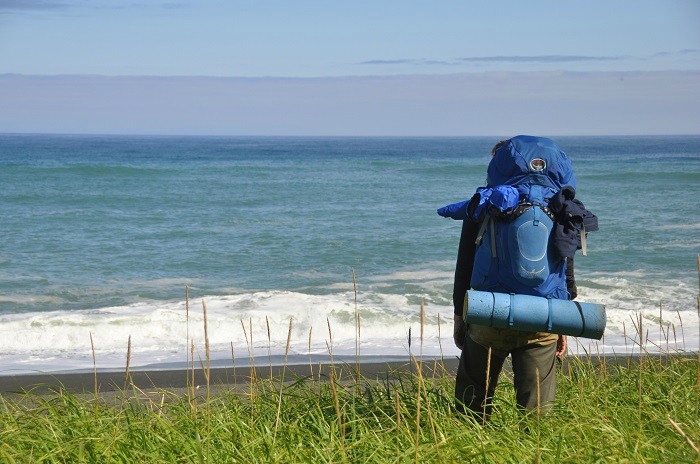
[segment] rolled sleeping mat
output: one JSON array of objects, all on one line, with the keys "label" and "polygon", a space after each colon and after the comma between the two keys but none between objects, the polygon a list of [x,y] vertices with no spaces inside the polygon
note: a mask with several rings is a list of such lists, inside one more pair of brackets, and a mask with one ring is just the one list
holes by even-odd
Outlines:
[{"label": "rolled sleeping mat", "polygon": [[464,318],[467,323],[498,328],[511,328],[516,330],[536,332],[540,331],[593,339],[601,339],[606,325],[605,305],[518,294],[509,294],[469,290],[465,299]]}]

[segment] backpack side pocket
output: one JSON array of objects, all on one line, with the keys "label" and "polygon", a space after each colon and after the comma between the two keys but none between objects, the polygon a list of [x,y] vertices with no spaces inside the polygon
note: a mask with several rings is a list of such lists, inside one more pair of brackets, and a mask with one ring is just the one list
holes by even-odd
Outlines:
[{"label": "backpack side pocket", "polygon": [[545,282],[550,275],[549,262],[547,254],[550,237],[553,225],[552,220],[537,206],[532,206],[508,225],[508,250],[514,278],[519,282],[529,287],[535,287]]}]

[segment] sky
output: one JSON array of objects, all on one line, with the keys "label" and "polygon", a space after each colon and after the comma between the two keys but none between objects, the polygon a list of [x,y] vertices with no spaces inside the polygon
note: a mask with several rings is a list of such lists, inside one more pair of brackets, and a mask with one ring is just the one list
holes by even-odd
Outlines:
[{"label": "sky", "polygon": [[641,1],[439,1],[230,1],[0,0],[0,108],[0,132],[33,132],[248,135],[489,135],[543,131],[549,135],[700,133],[700,1]]}]

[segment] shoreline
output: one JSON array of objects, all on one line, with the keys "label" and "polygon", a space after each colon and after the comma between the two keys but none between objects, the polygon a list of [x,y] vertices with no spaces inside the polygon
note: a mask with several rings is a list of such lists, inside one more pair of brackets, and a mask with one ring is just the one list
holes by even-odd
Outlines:
[{"label": "shoreline", "polygon": [[[32,394],[52,394],[59,390],[75,393],[94,393],[96,381],[99,393],[116,392],[132,385],[142,390],[152,389],[178,391],[186,388],[193,377],[192,369],[146,366],[142,368],[130,370],[128,383],[125,370],[82,370],[78,372],[35,373],[0,376],[0,395],[13,395],[31,391]],[[311,363],[264,364],[219,367],[211,366],[210,386],[219,388],[249,385],[253,373],[257,380],[280,379],[284,370],[285,381],[313,377],[323,381],[332,366],[341,377],[354,375],[356,366],[354,358],[336,359],[334,363],[329,359]],[[403,359],[388,357],[383,359],[360,359],[359,366],[362,377],[369,380],[386,380],[395,374],[415,372],[415,365],[407,356]],[[561,368],[570,369],[577,361],[596,366],[603,364],[610,365],[634,364],[643,358],[663,358],[668,357],[697,358],[698,353],[669,354],[646,354],[642,356],[638,354],[593,356],[589,355],[569,355],[562,359]],[[454,374],[458,366],[458,358],[423,357],[423,370],[431,375],[436,372]],[[201,365],[194,368],[194,385],[198,388],[206,385],[206,377]],[[510,357],[504,365],[504,372],[510,372]]]},{"label": "shoreline", "polygon": [[[0,376],[0,394],[19,394],[30,391],[34,394],[53,394],[59,389],[76,393],[94,393],[96,379],[99,392],[112,392],[123,390],[125,386],[133,385],[140,389],[178,390],[185,389],[192,378],[192,371],[184,368],[171,369],[148,369],[130,370],[129,375],[130,379],[127,383],[126,371],[84,371],[78,372],[22,374]],[[284,370],[285,382],[312,376],[323,380],[327,376],[330,368],[334,367],[341,377],[355,372],[355,362],[336,360],[335,363],[328,362],[280,365],[258,364],[252,367],[248,365],[238,367],[211,367],[210,385],[220,387],[241,385],[246,386],[255,372],[255,379],[262,380],[280,378]],[[410,372],[414,370],[414,364],[407,358],[403,360],[369,361],[359,363],[361,376],[368,379],[385,379],[397,372]],[[456,371],[458,359],[444,359],[423,357],[424,368],[440,365],[447,371]],[[199,366],[194,369],[194,385],[198,388],[206,385],[206,377],[203,369]]]}]

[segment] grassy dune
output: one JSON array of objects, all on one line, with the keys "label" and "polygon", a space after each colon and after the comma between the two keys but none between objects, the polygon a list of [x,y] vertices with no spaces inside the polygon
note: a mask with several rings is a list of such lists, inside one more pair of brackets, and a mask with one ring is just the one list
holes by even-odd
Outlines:
[{"label": "grassy dune", "polygon": [[495,409],[491,421],[484,426],[454,412],[452,396],[453,376],[437,363],[426,363],[422,374],[399,372],[383,380],[354,377],[355,366],[338,366],[323,377],[287,378],[280,393],[280,382],[254,378],[245,387],[209,396],[205,388],[178,394],[166,391],[148,395],[131,385],[110,403],[95,395],[75,395],[59,390],[53,395],[28,394],[3,400],[0,406],[0,462],[114,463],[339,462],[700,462],[700,407],[699,365],[696,357],[668,356],[640,358],[639,362],[594,363],[592,358],[571,358],[558,373],[557,405],[551,415],[523,414],[516,409],[512,385],[502,377],[494,399]]}]

